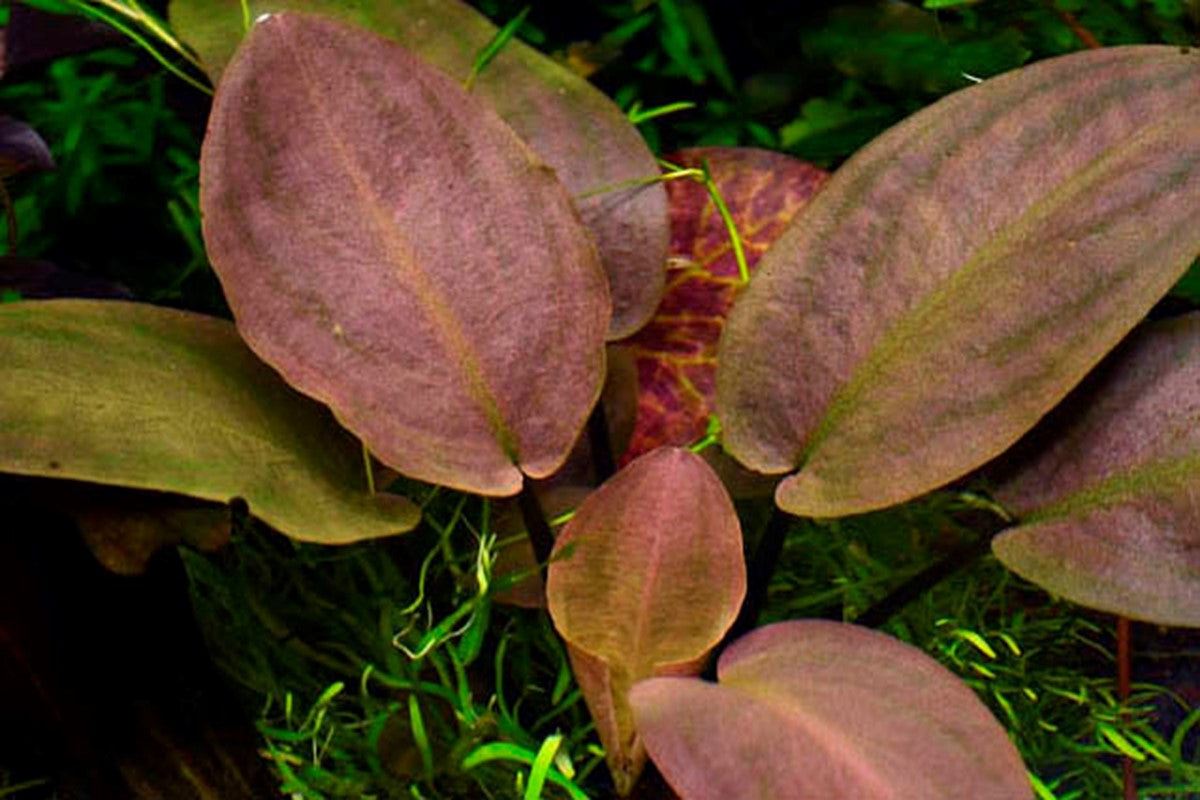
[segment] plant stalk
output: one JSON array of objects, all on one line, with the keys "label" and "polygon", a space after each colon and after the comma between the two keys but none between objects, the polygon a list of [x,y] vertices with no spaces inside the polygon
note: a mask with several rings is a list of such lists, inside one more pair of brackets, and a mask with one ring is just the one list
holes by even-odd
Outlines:
[{"label": "plant stalk", "polygon": [[532,486],[531,480],[526,479],[518,496],[518,504],[544,581],[546,577],[548,564],[554,545],[554,535]]},{"label": "plant stalk", "polygon": [[611,446],[607,420],[602,401],[597,403],[588,419],[587,430],[590,451],[597,484],[602,484],[615,473],[616,469],[615,461]]},{"label": "plant stalk", "polygon": [[[1132,672],[1132,640],[1130,618],[1118,616],[1116,622],[1118,689],[1118,696],[1122,707],[1127,707],[1131,694]],[[1124,800],[1137,800],[1138,796],[1133,759],[1125,754],[1122,758],[1123,790]]]},{"label": "plant stalk", "polygon": [[762,535],[747,564],[747,593],[738,616],[717,649],[718,654],[728,644],[754,628],[766,602],[769,584],[780,559],[785,539],[792,521],[791,516],[775,506]]},{"label": "plant stalk", "polygon": [[983,529],[978,532],[977,538],[958,545],[942,558],[926,567],[898,586],[855,618],[853,623],[867,627],[880,627],[910,603],[947,578],[974,563],[990,551],[991,540],[999,531],[1012,523],[990,515],[980,525]]}]

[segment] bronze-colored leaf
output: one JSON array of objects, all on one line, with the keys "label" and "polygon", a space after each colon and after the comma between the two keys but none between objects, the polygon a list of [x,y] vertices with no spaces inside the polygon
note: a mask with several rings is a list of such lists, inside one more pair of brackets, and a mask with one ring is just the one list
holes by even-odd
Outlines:
[{"label": "bronze-colored leaf", "polygon": [[536,158],[499,118],[459,86],[396,45],[374,34],[317,16],[279,13],[257,23],[225,73],[216,94],[200,164],[205,243],[242,334],[252,349],[300,390],[322,401],[386,463],[415,478],[483,494],[510,495],[520,491],[523,472],[536,478],[550,474],[564,461],[601,390],[610,303],[593,244],[555,173]]},{"label": "bronze-colored leaf", "polygon": [[1196,112],[1200,88],[1200,53],[1164,45],[1093,50],[1035,64],[948,96],[880,136],[838,171],[763,259],[749,289],[735,306],[721,342],[716,389],[726,448],[747,466],[770,474],[803,468],[781,484],[775,496],[782,508],[801,515],[833,516],[871,510],[912,498],[964,474],[1005,450],[1059,401],[1137,322],[1200,252],[1200,132]]},{"label": "bronze-colored leaf", "polygon": [[292,538],[332,544],[400,533],[415,526],[420,513],[408,499],[391,494],[368,495],[360,444],[335,424],[325,409],[291,390],[244,346],[231,323],[195,314],[122,301],[50,300],[0,304],[0,471],[157,490],[222,502],[244,497],[252,513]]},{"label": "bronze-colored leaf", "polygon": [[202,551],[211,552],[219,549],[231,540],[231,513],[228,506],[205,504],[190,506],[168,505],[160,507],[93,506],[75,511],[73,516],[89,549],[106,568],[118,574],[132,575],[144,572],[151,557],[163,547],[185,544]]},{"label": "bronze-colored leaf", "polygon": [[[516,39],[508,41],[472,84],[472,93],[496,111],[556,174],[576,198],[583,220],[593,232],[610,282],[614,309],[608,336],[615,340],[631,334],[650,318],[664,287],[668,232],[665,190],[657,184],[614,190],[623,182],[651,177],[659,173],[655,159],[625,115],[603,94],[579,76]],[[243,5],[253,20],[263,14],[291,10],[318,13],[374,31],[401,44],[460,83],[469,77],[476,55],[494,38],[497,28],[462,0],[248,0],[172,0],[169,13],[173,26],[195,48],[214,82],[221,76],[243,34]]]},{"label": "bronze-colored leaf", "polygon": [[1200,425],[1200,313],[1139,328],[1065,403],[1036,428],[997,477],[996,498],[1017,515],[1021,523],[993,540],[993,550],[1008,567],[1037,584],[1080,604],[1160,624],[1200,627]]},{"label": "bronze-colored leaf", "polygon": [[1034,795],[1020,757],[1006,733],[972,691],[941,665],[915,648],[869,629],[826,621],[794,621],[765,626],[738,640],[723,652],[718,664],[719,685],[690,678],[653,678],[634,685],[630,697],[638,728],[653,761],[676,791],[690,800],[854,798],[858,800],[963,800],[1028,800]]},{"label": "bronze-colored leaf", "polygon": [[678,448],[659,448],[631,462],[581,504],[556,541],[547,582],[547,603],[555,625],[569,645],[576,675],[594,719],[619,791],[627,793],[644,765],[644,754],[629,711],[627,692],[634,682],[652,675],[698,673],[709,650],[718,643],[734,620],[746,590],[740,526],[730,500],[718,478],[699,456]]}]

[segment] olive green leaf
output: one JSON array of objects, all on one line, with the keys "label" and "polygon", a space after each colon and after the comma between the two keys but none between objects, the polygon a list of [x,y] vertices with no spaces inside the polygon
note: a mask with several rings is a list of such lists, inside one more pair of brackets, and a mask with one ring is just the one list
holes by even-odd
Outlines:
[{"label": "olive green leaf", "polygon": [[0,471],[171,492],[221,502],[243,498],[254,515],[294,539],[339,544],[411,530],[420,517],[417,508],[402,496],[368,493],[361,447],[320,405],[294,392],[248,350],[230,323],[196,314],[122,301],[52,300],[0,304]]}]

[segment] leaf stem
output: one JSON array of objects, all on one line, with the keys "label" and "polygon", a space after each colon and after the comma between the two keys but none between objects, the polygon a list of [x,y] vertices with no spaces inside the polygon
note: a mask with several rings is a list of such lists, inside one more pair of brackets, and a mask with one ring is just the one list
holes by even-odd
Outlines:
[{"label": "leaf stem", "polygon": [[539,501],[534,491],[530,480],[526,479],[518,496],[518,502],[524,523],[534,550],[535,558],[539,565],[543,579],[547,577],[547,569],[554,544],[554,537]]},{"label": "leaf stem", "polygon": [[1074,14],[1069,11],[1063,10],[1059,10],[1058,15],[1080,42],[1088,49],[1098,49],[1103,46],[1093,33],[1081,24]]},{"label": "leaf stem", "polygon": [[992,537],[1012,523],[990,514],[980,522],[976,538],[958,545],[942,558],[929,565],[898,586],[855,618],[853,623],[867,627],[880,627],[910,603],[947,578],[974,563],[990,551]]},{"label": "leaf stem", "polygon": [[614,455],[611,448],[608,424],[602,400],[596,404],[589,417],[587,424],[587,432],[589,443],[589,447],[597,484],[603,483],[615,473],[616,469]]},{"label": "leaf stem", "polygon": [[737,617],[715,652],[719,653],[727,645],[754,628],[766,602],[770,582],[781,556],[785,539],[793,519],[790,515],[775,507],[747,565],[747,594]]},{"label": "leaf stem", "polygon": [[[1130,699],[1132,678],[1132,635],[1130,618],[1119,615],[1116,620],[1118,697],[1122,708],[1127,708]],[[1127,800],[1137,800],[1138,794],[1133,759],[1127,754],[1122,756],[1123,798]],[[1128,715],[1124,712],[1122,715],[1127,721]]]}]

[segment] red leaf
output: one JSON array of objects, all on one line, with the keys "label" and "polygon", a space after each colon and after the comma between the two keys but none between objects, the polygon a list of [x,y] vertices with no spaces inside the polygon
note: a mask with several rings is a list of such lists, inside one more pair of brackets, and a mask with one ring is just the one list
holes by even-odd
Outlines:
[{"label": "red leaf", "polygon": [[869,629],[829,621],[809,620],[778,623],[759,628],[728,647],[718,661],[719,684],[689,678],[657,677],[638,682],[628,694],[638,729],[650,757],[676,791],[690,800],[723,800],[727,798],[854,798],[858,800],[960,800],[1027,800],[1033,794],[1017,749],[977,696],[954,675],[918,649]]},{"label": "red leaf", "polygon": [[[637,363],[638,406],[634,432],[622,464],[660,445],[686,445],[702,437],[712,412],[717,343],[727,315],[739,290],[738,267],[727,228],[705,186],[696,180],[681,179],[667,182],[671,228],[670,260],[666,292],[653,319],[633,336],[617,345],[633,353]],[[828,177],[824,171],[783,154],[750,148],[697,148],[674,154],[666,160],[683,167],[698,167],[706,160],[721,197],[730,209],[751,270],[793,217]]]},{"label": "red leaf", "polygon": [[240,330],[250,347],[297,389],[324,402],[383,462],[414,478],[473,492],[506,496],[519,492],[523,474],[544,478],[564,462],[600,392],[610,308],[609,290],[594,247],[562,183],[494,113],[450,79],[398,46],[372,33],[316,16],[280,13],[256,24],[224,73],[216,93],[200,163],[205,244]]}]

